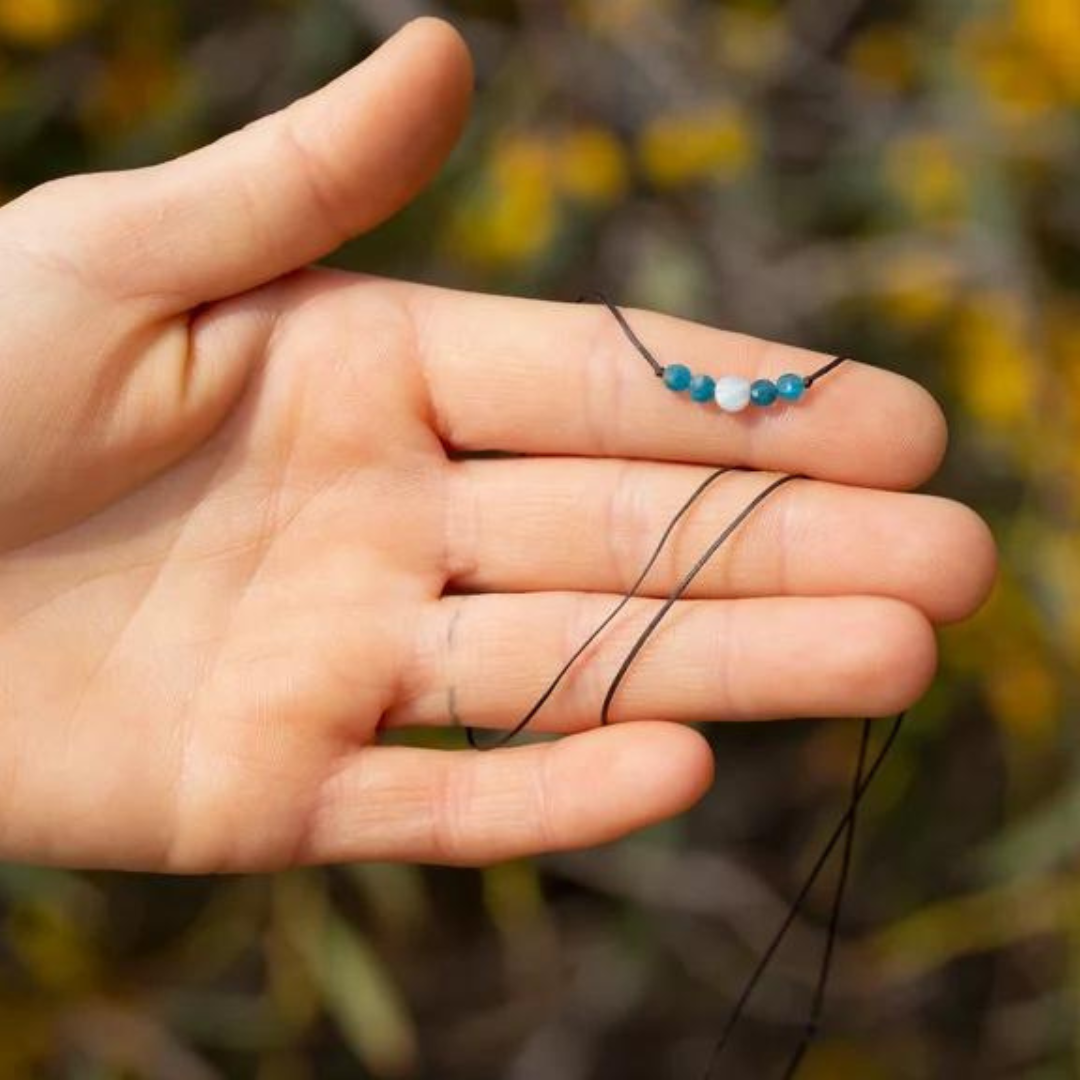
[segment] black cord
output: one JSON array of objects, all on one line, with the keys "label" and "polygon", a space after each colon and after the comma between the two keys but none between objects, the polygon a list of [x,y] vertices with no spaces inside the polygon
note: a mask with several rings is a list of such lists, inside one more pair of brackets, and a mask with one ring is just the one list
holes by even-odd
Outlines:
[{"label": "black cord", "polygon": [[637,593],[662,551],[678,523],[696,502],[719,477],[732,470],[723,466],[711,473],[692,493],[677,511],[665,529],[645,565],[627,592],[605,618],[574,652],[523,717],[509,730],[490,743],[482,744],[478,741],[475,729],[469,726],[465,730],[469,745],[476,749],[489,750],[504,746],[523,731],[547,701],[572,667],[586,650],[616,617]]},{"label": "black cord", "polygon": [[607,724],[610,707],[615,694],[633,662],[673,605],[679,600],[699,573],[742,523],[771,495],[782,486],[798,478],[793,475],[785,475],[775,480],[753,498],[712,543],[676,586],[642,632],[624,659],[610,685],[603,701],[600,717],[601,724]]},{"label": "black cord", "polygon": [[810,1013],[801,1038],[784,1073],[784,1080],[793,1080],[807,1051],[817,1034],[820,1025],[838,932],[845,891],[850,872],[857,821],[855,803],[864,772],[869,742],[871,723],[869,719],[863,720],[856,766],[853,776],[850,804],[853,808],[842,851],[841,866],[831,909],[823,957],[815,989]]},{"label": "black cord", "polygon": [[846,357],[840,356],[828,362],[804,378],[804,385],[808,390],[819,379],[830,373],[846,360]]},{"label": "black cord", "polygon": [[657,361],[632,328],[620,308],[611,301],[602,293],[596,292],[594,293],[586,294],[579,298],[579,303],[594,300],[606,306],[618,322],[627,337],[637,350],[650,366],[657,377],[662,377],[664,373],[664,366]]},{"label": "black cord", "polygon": [[895,719],[889,732],[874,758],[846,811],[841,817],[808,874],[780,926],[773,936],[743,988],[716,1044],[703,1077],[708,1080],[713,1076],[715,1066],[730,1040],[732,1034],[743,1014],[750,998],[777,950],[789,931],[832,852],[854,818],[857,810],[898,736],[906,714],[901,712]]},{"label": "black cord", "polygon": [[[621,309],[604,294],[599,291],[581,295],[578,302],[597,302],[605,306],[617,321],[628,339],[649,365],[656,377],[663,377],[665,367],[658,361],[632,328]],[[813,372],[803,378],[804,387],[809,390],[816,381],[829,374],[845,361],[847,357],[839,356],[832,359]]]},{"label": "black cord", "polygon": [[[850,873],[858,808],[901,731],[905,714],[900,712],[867,770],[866,763],[869,746],[871,721],[864,719],[849,804],[817,858],[783,920],[747,980],[712,1051],[703,1080],[710,1080],[752,995],[795,920],[838,842],[845,840],[832,904],[822,960],[815,986],[810,1011],[800,1039],[786,1067],[783,1080],[793,1079],[819,1030],[838,936],[843,901]],[[509,730],[487,745],[479,744],[474,728],[465,728],[469,744],[482,751],[504,746],[526,728],[584,652],[637,594],[680,520],[718,478],[731,470],[724,466],[710,474],[692,493],[673,516],[635,582],[607,616],[569,658],[525,715]],[[612,701],[633,663],[674,604],[683,596],[694,580],[745,520],[780,487],[800,477],[788,474],[775,479],[749,501],[680,580],[631,647],[608,687],[600,712],[600,724],[608,724]],[[597,293],[581,298],[596,300],[608,308],[628,339],[658,378],[666,371],[633,330],[622,311],[602,294]],[[806,390],[845,362],[845,357],[835,357],[802,379]]]}]

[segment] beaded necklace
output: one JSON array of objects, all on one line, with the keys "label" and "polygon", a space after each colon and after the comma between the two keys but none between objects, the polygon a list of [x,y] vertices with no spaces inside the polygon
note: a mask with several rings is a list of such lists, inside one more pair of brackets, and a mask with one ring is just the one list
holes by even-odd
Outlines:
[{"label": "beaded necklace", "polygon": [[[781,1075],[787,1080],[795,1076],[820,1028],[852,857],[858,808],[902,729],[905,713],[898,714],[868,765],[872,721],[863,719],[857,756],[847,805],[732,1007],[706,1065],[702,1080],[713,1080],[753,994],[794,923],[833,852],[842,843],[840,866],[833,893],[823,951],[808,1015],[797,1044]],[[621,310],[601,293],[583,297],[606,306],[632,345],[670,392],[686,395],[697,404],[714,403],[724,413],[797,404],[814,385],[846,361],[840,355],[807,375],[788,372],[775,379],[695,374],[684,363],[660,364],[636,333]],[[721,476],[736,470],[726,466],[718,468],[702,481],[673,515],[635,581],[610,612],[572,654],[517,723],[492,741],[481,743],[474,728],[464,729],[470,746],[489,751],[506,745],[526,729],[590,645],[601,635],[639,591],[681,520]],[[670,611],[699,574],[754,511],[784,485],[806,477],[788,473],[773,480],[745,504],[680,579],[628,651],[608,687],[600,711],[599,724],[607,725],[613,699],[635,660]]]}]

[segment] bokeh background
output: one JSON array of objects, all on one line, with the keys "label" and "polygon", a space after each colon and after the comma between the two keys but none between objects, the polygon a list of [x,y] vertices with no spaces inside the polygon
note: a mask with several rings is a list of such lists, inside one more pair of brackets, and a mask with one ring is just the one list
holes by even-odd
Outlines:
[{"label": "bokeh background", "polygon": [[[474,45],[480,81],[475,118],[460,151],[435,187],[395,222],[341,252],[337,264],[471,288],[571,299],[587,289],[740,330],[870,359],[924,381],[947,406],[954,432],[949,461],[935,488],[972,503],[993,523],[1004,557],[996,597],[973,624],[944,633],[942,669],[866,805],[826,1027],[801,1076],[813,1078],[1066,1078],[1080,1075],[1080,732],[1076,668],[1080,637],[1080,547],[1075,526],[1080,485],[1080,4],[1075,0],[489,0],[0,0],[0,188],[5,199],[56,174],[142,164],[178,154],[279,106],[344,69],[410,16],[434,11],[453,19]],[[0,1076],[59,1078],[481,1080],[696,1080],[735,994],[836,817],[848,787],[858,730],[843,722],[715,727],[718,784],[694,813],[608,849],[474,871],[355,865],[261,877],[189,879],[0,867]],[[817,895],[762,989],[724,1077],[773,1076],[807,1009],[828,905]]]}]

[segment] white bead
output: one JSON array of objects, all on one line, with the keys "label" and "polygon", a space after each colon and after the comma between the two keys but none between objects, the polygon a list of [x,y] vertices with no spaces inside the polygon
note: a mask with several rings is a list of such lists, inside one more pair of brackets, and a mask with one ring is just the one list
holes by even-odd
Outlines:
[{"label": "white bead", "polygon": [[720,409],[726,412],[732,413],[741,411],[748,407],[750,400],[750,381],[741,377],[731,376],[724,376],[716,380],[715,393],[715,400]]}]

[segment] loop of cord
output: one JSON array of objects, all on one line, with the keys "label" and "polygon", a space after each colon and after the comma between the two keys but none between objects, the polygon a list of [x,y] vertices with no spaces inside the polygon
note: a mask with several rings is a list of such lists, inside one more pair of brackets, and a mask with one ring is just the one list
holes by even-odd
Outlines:
[{"label": "loop of cord", "polygon": [[[702,1080],[712,1079],[753,994],[804,905],[836,846],[843,840],[841,863],[833,894],[822,959],[815,982],[811,1006],[799,1040],[785,1067],[784,1080],[792,1080],[819,1032],[839,929],[842,906],[851,867],[858,808],[901,731],[905,713],[898,715],[867,769],[871,721],[864,720],[848,803],[845,810],[739,994],[708,1060]],[[697,486],[672,517],[635,581],[596,629],[582,642],[523,716],[511,728],[489,743],[480,743],[472,726],[465,729],[469,745],[479,750],[492,750],[507,744],[526,729],[583,654],[639,592],[678,524],[720,477],[734,470],[724,466],[713,471]],[[783,486],[802,477],[784,474],[764,487],[733,518],[674,587],[626,654],[607,689],[600,711],[600,725],[608,724],[612,703],[631,666],[670,611],[702,571],[753,512]],[[665,369],[634,331],[623,312],[600,292],[581,298],[603,303],[615,318],[629,341],[657,377],[663,377]],[[807,389],[839,367],[847,359],[839,355],[802,379]]]}]

